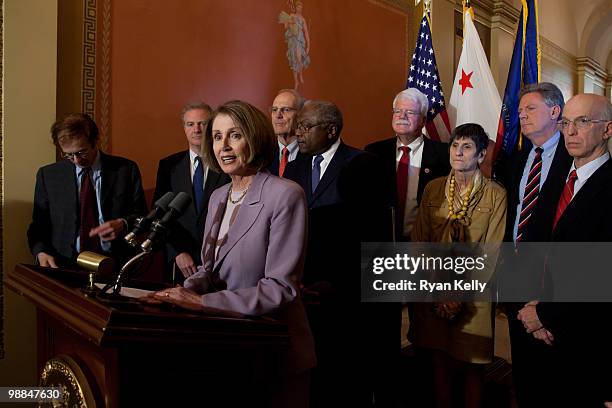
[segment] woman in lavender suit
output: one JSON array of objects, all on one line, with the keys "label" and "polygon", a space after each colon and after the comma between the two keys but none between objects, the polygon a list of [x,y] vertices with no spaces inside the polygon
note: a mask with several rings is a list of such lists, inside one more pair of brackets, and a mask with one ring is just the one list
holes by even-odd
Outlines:
[{"label": "woman in lavender suit", "polygon": [[202,254],[203,265],[198,268],[198,272],[184,282],[184,286],[156,292],[153,296],[156,300],[174,304],[192,310],[226,310],[248,315],[275,314],[288,325],[291,342],[289,350],[282,360],[278,384],[273,393],[275,406],[304,406],[308,405],[309,370],[315,365],[314,345],[299,291],[304,258],[306,238],[307,206],[304,192],[298,184],[272,175],[265,170],[272,161],[276,139],[269,118],[255,107],[242,101],[230,101],[217,108],[209,120],[202,149],[202,156],[210,168],[227,173],[232,181],[214,192],[210,199],[205,227]]}]

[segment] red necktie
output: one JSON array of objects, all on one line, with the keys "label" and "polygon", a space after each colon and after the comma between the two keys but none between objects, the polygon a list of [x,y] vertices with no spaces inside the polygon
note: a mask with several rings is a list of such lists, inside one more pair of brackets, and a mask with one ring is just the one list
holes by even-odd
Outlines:
[{"label": "red necktie", "polygon": [[407,146],[400,146],[399,148],[402,152],[396,173],[397,193],[397,218],[402,229],[403,229],[403,223],[405,208],[408,183],[408,178],[410,163],[410,148]]},{"label": "red necktie", "polygon": [[577,179],[577,175],[576,170],[572,170],[565,185],[560,198],[557,208],[554,220],[553,226],[553,230],[555,229],[558,222],[567,207],[571,201],[574,194],[574,186]]},{"label": "red necktie", "polygon": [[286,165],[287,165],[289,157],[289,152],[286,146],[282,150],[282,155],[279,167],[279,176],[282,177],[284,173]]},{"label": "red necktie", "polygon": [[96,195],[95,189],[92,182],[91,173],[91,168],[85,168],[82,172],[81,180],[80,199],[80,227],[79,231],[80,243],[80,251],[90,251],[101,252],[100,242],[98,236],[89,237],[89,231],[99,225]]}]

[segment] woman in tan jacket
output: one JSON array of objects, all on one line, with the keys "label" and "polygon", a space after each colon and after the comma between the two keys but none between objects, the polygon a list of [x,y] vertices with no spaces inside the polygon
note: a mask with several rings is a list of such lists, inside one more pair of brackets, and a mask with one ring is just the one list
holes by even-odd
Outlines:
[{"label": "woman in tan jacket", "polygon": [[[479,166],[484,160],[489,139],[483,128],[477,124],[469,123],[457,127],[453,132],[450,143],[450,160],[452,169],[449,175],[431,181],[425,188],[411,239],[417,242],[434,242],[449,243],[456,242],[488,244],[501,242],[504,236],[506,213],[506,191],[498,184],[482,175]],[[461,378],[464,382],[465,407],[480,407],[485,364],[493,360],[493,310],[490,302],[465,302],[447,301],[436,303],[415,303],[410,330],[410,339],[416,346],[428,349],[432,352],[435,392],[438,407],[450,407],[456,405],[452,395],[453,379]]]}]

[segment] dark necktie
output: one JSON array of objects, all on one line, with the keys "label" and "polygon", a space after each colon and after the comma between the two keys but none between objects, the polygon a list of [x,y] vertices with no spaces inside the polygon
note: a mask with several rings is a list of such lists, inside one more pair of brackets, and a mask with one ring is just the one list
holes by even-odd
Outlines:
[{"label": "dark necktie", "polygon": [[203,204],[204,198],[204,173],[202,161],[200,156],[195,157],[196,167],[194,172],[193,183],[194,194],[197,213],[201,212]]},{"label": "dark necktie", "polygon": [[531,217],[535,206],[537,202],[539,194],[541,174],[542,164],[542,156],[543,150],[540,146],[535,149],[536,154],[533,162],[531,166],[526,185],[520,213],[516,240],[517,242],[521,241],[522,236]]},{"label": "dark necktie", "polygon": [[80,203],[80,227],[79,231],[80,243],[80,251],[89,251],[100,252],[101,248],[98,236],[89,237],[90,230],[98,226],[99,222],[98,211],[95,188],[92,182],[92,173],[91,168],[84,168],[81,174]]},{"label": "dark necktie", "polygon": [[558,222],[567,207],[573,198],[575,181],[577,180],[577,175],[576,170],[572,170],[565,185],[563,190],[557,207],[555,216],[553,224],[553,230],[555,229]]},{"label": "dark necktie", "polygon": [[323,160],[323,159],[322,155],[317,155],[316,157],[315,155],[312,171],[311,182],[312,180],[312,192],[314,193],[319,183],[320,179],[321,169],[320,165]]},{"label": "dark necktie", "polygon": [[282,150],[282,156],[280,161],[279,170],[279,176],[282,177],[284,173],[286,166],[289,161],[289,152],[286,146]]},{"label": "dark necktie", "polygon": [[407,146],[400,146],[399,148],[402,152],[398,165],[396,173],[397,193],[397,212],[396,216],[402,232],[403,230],[403,223],[408,185],[408,181],[410,162],[410,153],[411,149]]}]

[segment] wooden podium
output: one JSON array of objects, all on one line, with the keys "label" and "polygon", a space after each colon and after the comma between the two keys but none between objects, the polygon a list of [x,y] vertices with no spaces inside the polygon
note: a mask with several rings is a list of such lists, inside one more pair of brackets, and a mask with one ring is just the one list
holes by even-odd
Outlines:
[{"label": "wooden podium", "polygon": [[167,305],[159,306],[144,305],[134,300],[112,301],[86,295],[82,289],[87,281],[87,273],[19,264],[6,278],[6,286],[31,301],[37,308],[38,330],[38,365],[42,385],[64,385],[68,393],[64,396],[78,405],[116,407],[147,406],[188,406],[216,407],[221,406],[265,406],[271,376],[275,369],[275,357],[289,346],[287,326],[269,318],[240,318],[199,314],[176,309]]}]

